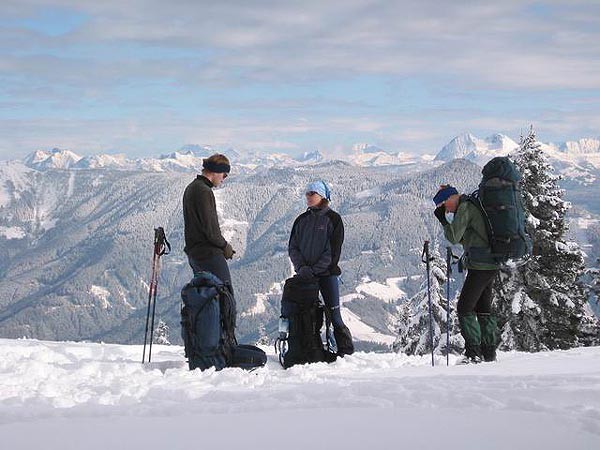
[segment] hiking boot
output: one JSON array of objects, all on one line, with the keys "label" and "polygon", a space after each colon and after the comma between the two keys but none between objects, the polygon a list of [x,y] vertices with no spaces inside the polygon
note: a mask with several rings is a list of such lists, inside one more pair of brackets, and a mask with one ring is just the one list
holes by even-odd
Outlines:
[{"label": "hiking boot", "polygon": [[461,365],[468,364],[477,364],[483,362],[484,358],[480,346],[478,345],[469,345],[467,344],[465,348],[465,353],[463,357],[456,363]]},{"label": "hiking boot", "polygon": [[459,365],[478,364],[484,361],[480,358],[480,357],[476,355],[469,357],[465,355],[460,359],[458,360],[456,364]]},{"label": "hiking boot", "polygon": [[342,326],[334,327],[334,336],[337,346],[337,355],[341,357],[345,355],[350,355],[354,353],[354,345],[352,339],[351,333],[347,326],[343,325]]},{"label": "hiking boot", "polygon": [[485,362],[492,362],[496,361],[496,350],[495,346],[482,346],[481,349],[482,354]]}]

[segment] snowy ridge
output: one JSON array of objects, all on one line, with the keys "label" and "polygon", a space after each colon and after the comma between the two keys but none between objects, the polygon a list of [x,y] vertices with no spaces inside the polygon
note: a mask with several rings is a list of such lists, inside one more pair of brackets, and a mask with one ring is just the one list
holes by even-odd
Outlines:
[{"label": "snowy ridge", "polygon": [[[312,429],[325,442],[336,442],[336,448],[365,449],[377,442],[376,448],[395,448],[400,435],[403,448],[479,450],[484,440],[486,449],[523,448],[523,442],[534,442],[543,449],[593,449],[600,444],[600,347],[532,354],[500,353],[498,363],[473,366],[445,366],[445,358],[439,358],[432,369],[429,355],[413,358],[400,354],[357,353],[328,365],[323,363],[297,367],[284,371],[271,353],[266,367],[250,372],[233,369],[188,372],[179,346],[153,346],[153,364],[141,366],[141,346],[127,346],[0,339],[0,410],[2,414],[0,437],[6,448],[83,448],[90,450],[117,448],[126,440],[128,449],[181,448],[189,444],[189,433],[181,432],[202,424],[206,444],[215,447],[229,430],[226,448],[281,448],[281,442],[294,433],[296,437],[285,445],[290,449],[307,449],[314,440],[313,433],[298,433],[298,424]],[[435,419],[435,433],[430,427]],[[468,440],[457,438],[468,435]]]},{"label": "snowy ridge", "polygon": [[[264,168],[299,167],[321,164],[331,160],[326,151],[314,150],[295,157],[282,153],[264,153],[256,150],[240,151],[230,148],[222,148],[205,145],[188,144],[173,152],[163,154],[156,158],[129,159],[121,154],[110,155],[101,154],[82,157],[68,150],[54,149],[50,151],[40,150],[33,152],[23,160],[26,166],[40,171],[54,169],[101,169],[138,170],[156,172],[174,171],[178,172],[199,171],[202,167],[202,160],[215,152],[223,153],[234,162],[234,169],[242,172],[255,170],[260,167]],[[342,159],[353,165],[363,167],[386,166],[420,166],[424,168],[433,163],[446,162],[459,158],[464,158],[481,165],[496,156],[506,156],[518,147],[517,142],[505,135],[497,133],[482,139],[470,133],[464,133],[454,138],[435,155],[415,155],[408,152],[386,150],[368,143],[359,143],[354,145],[350,154]],[[585,138],[575,141],[569,141],[559,144],[549,143],[542,146],[556,160],[576,167],[568,167],[574,177],[582,177],[580,172],[586,172],[586,165],[600,170],[600,138]]]},{"label": "snowy ridge", "polygon": [[27,157],[24,161],[28,166],[39,170],[56,169],[68,169],[74,166],[82,157],[68,150],[63,150],[55,148],[50,151],[37,151]]},{"label": "snowy ridge", "polygon": [[428,162],[430,159],[428,155],[418,156],[401,152],[392,153],[370,144],[362,143],[353,145],[353,150],[347,159],[350,163],[356,166],[396,166],[411,165]]},{"label": "snowy ridge", "polygon": [[98,155],[87,156],[80,159],[77,163],[73,165],[73,168],[78,169],[99,169],[103,168],[124,169],[135,169],[136,165],[134,161],[128,160],[124,154],[111,155],[105,154],[100,154]]},{"label": "snowy ridge", "polygon": [[586,138],[575,141],[569,141],[561,145],[560,149],[562,152],[574,155],[575,154],[583,155],[588,154],[595,154],[600,153],[600,139],[584,139]]},{"label": "snowy ridge", "polygon": [[23,192],[31,187],[35,181],[33,178],[35,171],[27,167],[21,162],[8,162],[4,161],[0,163],[0,207],[9,206],[14,199],[19,199]]},{"label": "snowy ridge", "polygon": [[445,146],[441,150],[436,156],[434,160],[441,161],[451,161],[452,159],[463,158],[479,164],[483,163],[495,156],[506,156],[518,147],[518,144],[507,136],[500,134],[495,134],[484,139],[480,139],[470,133],[466,133],[456,137]]},{"label": "snowy ridge", "polygon": [[[574,141],[568,141],[562,144],[546,143],[539,142],[541,149],[550,157],[550,161],[557,171],[568,179],[585,186],[593,183],[597,180],[600,170],[600,139],[584,139]],[[494,157],[501,156],[506,156],[513,152],[518,146],[516,142],[502,134],[496,134],[484,139],[480,139],[468,132],[455,138],[440,150],[434,160],[447,162],[460,157],[471,161],[481,166]]]}]

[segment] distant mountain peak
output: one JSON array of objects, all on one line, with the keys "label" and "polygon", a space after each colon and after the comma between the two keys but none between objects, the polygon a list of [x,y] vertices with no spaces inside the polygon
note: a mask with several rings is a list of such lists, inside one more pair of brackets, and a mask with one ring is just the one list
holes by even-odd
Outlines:
[{"label": "distant mountain peak", "polygon": [[444,146],[436,156],[434,160],[441,161],[449,161],[459,158],[464,158],[476,162],[480,162],[483,160],[487,160],[495,156],[505,156],[518,147],[517,143],[507,136],[499,133],[494,134],[484,139],[480,139],[470,133],[464,133],[457,136]]},{"label": "distant mountain peak", "polygon": [[311,152],[306,152],[302,155],[296,158],[295,157],[296,161],[305,163],[312,162],[321,162],[325,159],[324,158],[323,154],[318,150],[316,150]]},{"label": "distant mountain peak", "polygon": [[583,138],[576,141],[568,141],[564,143],[559,147],[560,151],[566,153],[574,155],[580,155],[593,154],[600,153],[600,138],[597,139],[593,138]]},{"label": "distant mountain peak", "polygon": [[57,148],[53,148],[51,151],[39,150],[32,153],[24,159],[24,163],[29,167],[40,170],[43,169],[67,169],[75,165],[82,157],[69,150],[65,150]]},{"label": "distant mountain peak", "polygon": [[358,154],[368,154],[384,152],[385,154],[385,150],[377,146],[367,143],[357,143],[352,146],[353,153]]}]

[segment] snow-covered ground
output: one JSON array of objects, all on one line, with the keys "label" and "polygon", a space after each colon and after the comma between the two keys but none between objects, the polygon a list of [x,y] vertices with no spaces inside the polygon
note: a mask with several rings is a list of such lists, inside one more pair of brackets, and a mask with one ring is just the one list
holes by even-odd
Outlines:
[{"label": "snow-covered ground", "polygon": [[233,369],[188,372],[179,346],[154,346],[152,365],[141,366],[141,346],[51,342],[0,339],[0,441],[3,449],[230,449],[317,449],[321,448],[374,449],[591,449],[600,448],[600,347],[534,354],[500,353],[499,362],[470,366],[446,366],[442,357],[432,369],[429,357],[410,357],[392,354],[356,354],[333,363],[296,367],[284,372],[271,354],[267,367],[251,372]]}]

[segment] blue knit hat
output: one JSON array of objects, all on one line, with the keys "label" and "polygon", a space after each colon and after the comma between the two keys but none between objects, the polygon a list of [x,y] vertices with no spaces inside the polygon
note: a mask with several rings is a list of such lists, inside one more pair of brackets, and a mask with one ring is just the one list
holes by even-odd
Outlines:
[{"label": "blue knit hat", "polygon": [[315,181],[308,184],[305,191],[306,193],[311,192],[315,192],[321,196],[329,201],[331,200],[331,191],[328,185],[324,181],[320,180],[319,181]]},{"label": "blue knit hat", "polygon": [[436,194],[433,199],[434,204],[438,205],[439,204],[445,201],[450,197],[453,195],[458,194],[458,193],[457,189],[450,185],[446,185],[442,187],[441,187]]}]

